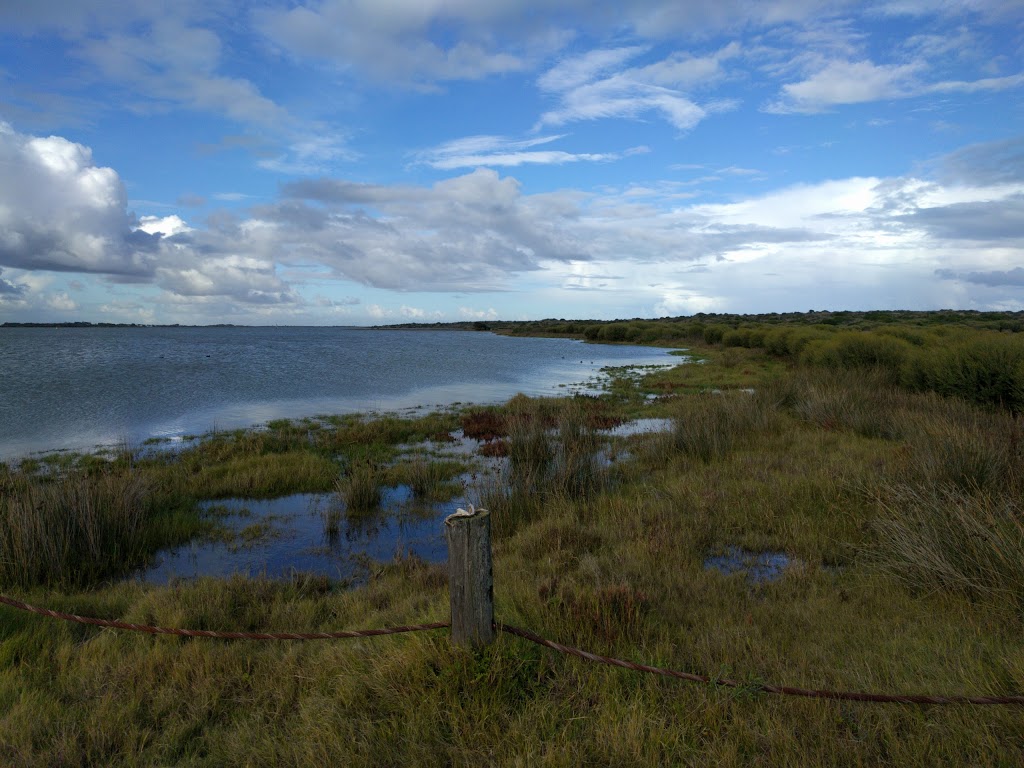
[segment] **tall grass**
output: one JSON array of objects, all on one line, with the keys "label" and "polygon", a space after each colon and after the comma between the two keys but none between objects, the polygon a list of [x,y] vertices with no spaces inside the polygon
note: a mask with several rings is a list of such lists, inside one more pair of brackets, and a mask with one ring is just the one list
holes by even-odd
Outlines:
[{"label": "tall grass", "polygon": [[875,559],[883,568],[919,591],[950,590],[972,598],[1005,603],[1024,609],[1024,509],[1018,499],[1009,495],[989,492],[973,493],[957,487],[936,488],[895,484],[886,486],[879,494],[879,504],[885,514],[875,523],[879,541]]},{"label": "tall grass", "polygon": [[923,398],[918,401],[925,405],[908,424],[906,448],[896,469],[902,480],[927,488],[951,488],[966,492],[1017,492],[1024,481],[1024,431],[1020,418],[1005,413],[982,411],[962,401]]},{"label": "tall grass", "polygon": [[788,410],[798,418],[827,430],[850,430],[865,437],[897,439],[904,435],[906,424],[905,412],[909,402],[908,396],[893,385],[886,373],[873,369],[858,371],[818,369],[801,369],[789,376],[772,383],[764,392],[764,397],[770,400],[778,407]]},{"label": "tall grass", "polygon": [[0,499],[0,583],[25,587],[36,584],[66,587],[76,586],[121,573],[144,560],[148,549],[146,487],[139,474],[129,471],[109,471],[90,477],[81,472],[70,472],[47,478],[7,477]]},{"label": "tall grass", "polygon": [[765,430],[771,425],[773,417],[769,402],[763,397],[744,393],[694,395],[678,404],[673,426],[667,442],[670,449],[705,462],[722,458],[750,434]]},{"label": "tall grass", "polygon": [[374,511],[380,506],[383,477],[383,471],[375,463],[365,461],[352,463],[346,471],[336,482],[336,491],[344,501],[346,506],[346,511],[349,516],[362,516]]}]

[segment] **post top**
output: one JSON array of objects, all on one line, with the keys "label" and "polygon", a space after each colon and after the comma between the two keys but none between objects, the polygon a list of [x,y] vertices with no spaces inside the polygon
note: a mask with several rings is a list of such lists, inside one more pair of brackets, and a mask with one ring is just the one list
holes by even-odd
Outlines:
[{"label": "post top", "polygon": [[462,518],[469,518],[487,515],[489,515],[489,511],[483,508],[475,508],[473,504],[468,504],[469,509],[467,510],[460,508],[454,513],[445,518],[445,525],[451,525],[455,521]]}]

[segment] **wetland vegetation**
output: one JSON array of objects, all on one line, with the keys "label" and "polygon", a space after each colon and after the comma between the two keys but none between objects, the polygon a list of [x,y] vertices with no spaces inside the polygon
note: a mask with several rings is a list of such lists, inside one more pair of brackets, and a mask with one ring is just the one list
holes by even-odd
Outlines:
[{"label": "wetland vegetation", "polygon": [[[559,320],[493,327],[501,332],[545,334],[686,348],[692,362],[668,369],[614,371],[601,397],[514,398],[502,406],[456,408],[405,418],[348,416],[271,422],[263,429],[212,434],[176,450],[121,450],[105,456],[50,456],[0,468],[0,583],[6,594],[63,611],[167,626],[270,631],[323,631],[447,620],[448,598],[444,566],[405,555],[372,564],[359,588],[315,574],[294,573],[284,579],[204,578],[158,587],[123,578],[162,548],[216,533],[218,522],[198,502],[234,498],[267,499],[295,493],[335,493],[345,518],[378,515],[382,488],[405,484],[418,499],[465,497],[493,514],[496,618],[589,651],[687,671],[804,687],[900,693],[1003,695],[1024,693],[1024,342],[1020,315],[1008,313],[815,313],[783,316],[720,316],[611,323]],[[1024,721],[1019,707],[920,707],[799,700],[656,678],[554,654],[505,634],[481,652],[452,649],[446,632],[312,643],[236,643],[138,635],[67,624],[2,608],[0,627],[0,762],[13,765],[438,764],[473,765],[795,764],[1012,765],[1024,762]],[[457,482],[483,454],[504,469],[469,486]],[[619,434],[610,428],[637,418],[667,419],[668,430]],[[439,451],[462,431],[477,453],[458,459]],[[771,562],[763,577],[748,571]]]}]

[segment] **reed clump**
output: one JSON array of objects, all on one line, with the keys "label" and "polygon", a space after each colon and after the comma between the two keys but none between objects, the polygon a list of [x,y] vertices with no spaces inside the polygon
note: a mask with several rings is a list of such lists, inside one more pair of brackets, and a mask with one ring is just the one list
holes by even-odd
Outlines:
[{"label": "reed clump", "polygon": [[371,513],[379,508],[384,477],[384,471],[376,464],[369,461],[359,461],[349,465],[344,473],[336,482],[336,491],[345,503],[346,513],[350,516],[359,516]]},{"label": "reed clump", "polygon": [[1024,610],[1024,508],[1014,495],[989,491],[971,491],[957,486],[933,487],[891,483],[880,490],[877,501],[885,514],[874,524],[879,539],[875,560],[881,567],[919,592],[946,590],[962,594],[972,599],[1000,603]]},{"label": "reed clump", "polygon": [[708,462],[722,458],[749,436],[769,427],[773,416],[766,399],[743,392],[698,395],[682,400],[676,407],[673,426],[668,438],[668,447],[689,457]]},{"label": "reed clump", "polygon": [[137,473],[130,471],[108,471],[90,476],[80,470],[49,477],[6,476],[0,499],[0,583],[25,587],[38,584],[63,587],[79,586],[141,564],[147,553],[150,536],[146,484]]}]

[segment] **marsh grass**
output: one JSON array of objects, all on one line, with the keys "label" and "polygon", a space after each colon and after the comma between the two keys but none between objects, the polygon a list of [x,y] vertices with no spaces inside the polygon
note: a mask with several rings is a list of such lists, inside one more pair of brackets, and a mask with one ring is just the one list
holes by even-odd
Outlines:
[{"label": "marsh grass", "polygon": [[461,486],[450,481],[464,470],[464,466],[458,462],[433,459],[421,455],[393,467],[390,474],[393,482],[408,485],[415,498],[423,500],[442,500],[450,498],[460,490]]},{"label": "marsh grass", "polygon": [[[698,381],[758,382],[756,394],[686,395],[640,408],[676,419],[683,435],[639,434],[620,441],[613,483],[590,460],[603,441],[595,437],[592,403],[517,398],[502,408],[510,471],[471,492],[492,514],[497,619],[585,649],[672,668],[751,681],[745,690],[728,691],[588,664],[503,635],[481,652],[455,649],[444,632],[325,643],[235,644],[118,634],[0,610],[0,762],[16,765],[292,764],[401,765],[1016,765],[1024,762],[1024,722],[1016,709],[882,706],[773,697],[754,692],[755,681],[865,691],[999,695],[1024,691],[1024,625],[1017,422],[957,400],[877,386],[866,368],[850,378],[815,369],[780,374],[778,361],[738,345],[736,366],[719,366],[712,351]],[[365,584],[355,590],[322,578],[274,583],[255,579],[203,580],[159,589],[132,583],[64,592],[26,591],[22,597],[60,609],[151,624],[274,631],[377,627],[448,619],[445,567],[398,557],[368,564]],[[324,421],[312,437],[284,436],[274,452],[258,439],[219,438],[220,461],[261,468],[293,453],[329,461],[340,493],[358,472],[371,489],[418,469],[383,464],[400,451],[390,440],[459,422],[448,415],[435,423],[367,425],[347,417]],[[198,457],[134,466],[160,505],[217,484],[210,451]],[[802,564],[763,584],[705,569],[707,555],[733,548],[784,552]],[[627,415],[647,383],[641,381],[605,415]],[[33,478],[7,471],[0,479],[5,494]],[[728,335],[731,343],[754,343],[753,334]]]},{"label": "marsh grass", "polygon": [[926,487],[953,488],[967,492],[981,491],[992,492],[1019,490],[1024,479],[1024,442],[1020,418],[1003,413],[978,410],[960,401],[948,399],[929,403],[931,407],[919,415],[908,432],[907,447],[899,470],[908,481]]},{"label": "marsh grass", "polygon": [[666,441],[670,449],[705,462],[721,458],[743,442],[751,434],[771,429],[774,414],[769,404],[764,398],[739,392],[714,395],[700,395],[685,399],[677,404],[674,425]]},{"label": "marsh grass", "polygon": [[1024,609],[1024,511],[1017,497],[986,491],[973,493],[961,487],[927,487],[908,485],[888,485],[879,493],[879,505],[885,514],[874,524],[880,541],[874,559],[880,566],[918,591],[950,590],[977,599]]},{"label": "marsh grass", "polygon": [[384,472],[378,465],[367,461],[360,461],[349,465],[344,473],[336,482],[336,491],[344,502],[347,516],[356,517],[371,514],[379,508],[384,477]]},{"label": "marsh grass", "polygon": [[68,473],[50,478],[6,477],[0,500],[0,583],[21,586],[40,584],[67,587],[85,584],[140,563],[147,552],[148,543],[146,489],[143,479],[136,473],[111,471],[102,475],[89,477],[80,472]]}]

